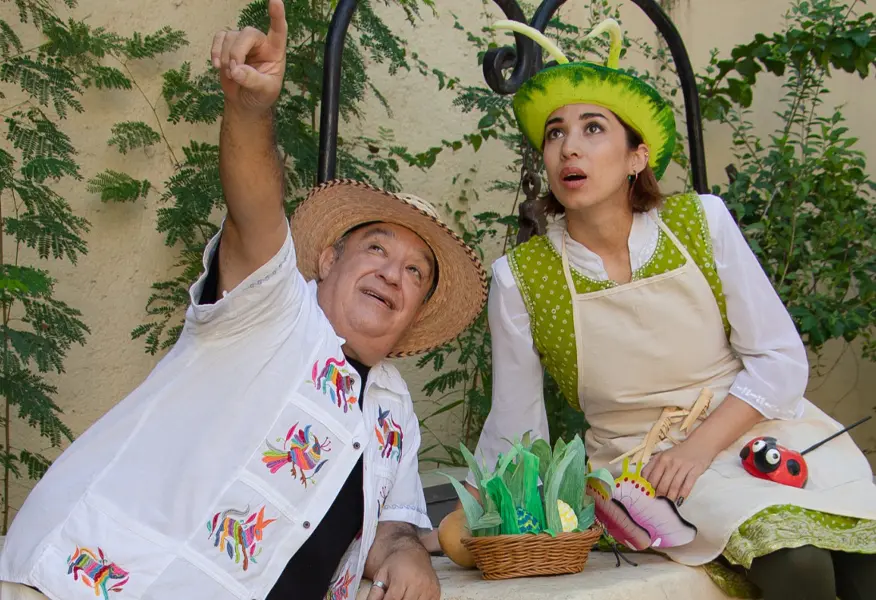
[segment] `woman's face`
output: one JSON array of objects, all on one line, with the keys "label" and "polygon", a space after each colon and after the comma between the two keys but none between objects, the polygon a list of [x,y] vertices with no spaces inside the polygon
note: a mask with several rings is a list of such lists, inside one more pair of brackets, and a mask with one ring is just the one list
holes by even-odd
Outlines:
[{"label": "woman's face", "polygon": [[592,207],[608,200],[626,201],[629,187],[628,176],[643,169],[647,162],[645,145],[634,151],[629,150],[626,131],[623,125],[610,110],[596,105],[584,104],[571,104],[562,107],[553,112],[546,123],[543,150],[543,157],[551,190],[568,212]]}]

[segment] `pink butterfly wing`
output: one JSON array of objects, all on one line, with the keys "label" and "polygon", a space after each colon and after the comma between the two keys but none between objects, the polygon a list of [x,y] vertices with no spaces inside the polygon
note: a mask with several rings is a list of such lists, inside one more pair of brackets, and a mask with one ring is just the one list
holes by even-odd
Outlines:
[{"label": "pink butterfly wing", "polygon": [[619,481],[612,491],[612,498],[622,504],[633,521],[645,529],[650,537],[650,545],[656,548],[664,548],[684,545],[693,541],[697,533],[696,527],[684,520],[678,512],[674,503],[664,497],[654,497],[633,481]]},{"label": "pink butterfly wing", "polygon": [[612,498],[607,499],[598,493],[590,493],[595,502],[595,511],[596,517],[610,536],[627,547],[638,551],[646,549],[652,544],[649,532],[635,522],[627,511],[623,504]]}]

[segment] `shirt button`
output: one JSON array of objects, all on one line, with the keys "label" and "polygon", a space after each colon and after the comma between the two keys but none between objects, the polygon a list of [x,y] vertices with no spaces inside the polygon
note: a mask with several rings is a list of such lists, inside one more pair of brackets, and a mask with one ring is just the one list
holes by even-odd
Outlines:
[{"label": "shirt button", "polygon": [[303,527],[306,529],[308,529],[311,527],[311,523],[308,521],[304,521],[303,523]]},{"label": "shirt button", "polygon": [[358,442],[354,442],[353,445],[354,450],[358,450],[361,448],[361,444]]}]

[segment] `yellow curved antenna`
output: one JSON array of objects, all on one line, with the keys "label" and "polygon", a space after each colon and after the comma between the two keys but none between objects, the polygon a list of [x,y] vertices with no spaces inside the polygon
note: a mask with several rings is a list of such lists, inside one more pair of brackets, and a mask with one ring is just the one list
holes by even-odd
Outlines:
[{"label": "yellow curved antenna", "polygon": [[569,61],[556,44],[551,41],[543,34],[534,28],[517,21],[511,20],[502,20],[496,22],[492,27],[492,29],[508,30],[525,35],[537,43],[559,64],[567,64]]},{"label": "yellow curved antenna", "polygon": [[598,37],[607,31],[610,35],[610,49],[606,64],[608,68],[614,69],[618,68],[623,39],[621,27],[614,19],[609,18],[603,21],[588,34],[588,38]]}]

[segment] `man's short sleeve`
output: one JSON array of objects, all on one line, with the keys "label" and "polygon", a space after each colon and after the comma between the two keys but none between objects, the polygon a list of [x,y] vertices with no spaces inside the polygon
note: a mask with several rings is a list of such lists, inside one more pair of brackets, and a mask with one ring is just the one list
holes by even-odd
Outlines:
[{"label": "man's short sleeve", "polygon": [[418,469],[418,456],[421,439],[418,420],[411,407],[404,431],[403,446],[403,454],[398,468],[396,480],[386,499],[378,521],[394,521],[410,523],[423,530],[431,530],[432,526],[426,510],[426,503]]},{"label": "man's short sleeve", "polygon": [[186,317],[186,330],[197,335],[212,333],[230,334],[268,325],[279,319],[295,319],[301,311],[302,305],[309,297],[304,280],[296,265],[296,255],[291,233],[287,226],[286,238],[282,246],[274,256],[230,291],[220,291],[213,303],[201,303],[201,296],[210,273],[211,262],[218,259],[218,249],[222,230],[211,239],[205,250],[203,260],[204,269],[202,274],[189,290],[190,302]]}]

